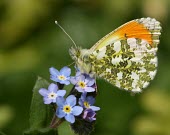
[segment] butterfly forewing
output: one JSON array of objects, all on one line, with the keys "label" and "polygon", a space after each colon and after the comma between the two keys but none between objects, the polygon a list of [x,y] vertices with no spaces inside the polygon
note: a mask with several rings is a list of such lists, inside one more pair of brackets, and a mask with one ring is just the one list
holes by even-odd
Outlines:
[{"label": "butterfly forewing", "polygon": [[156,54],[157,50],[157,46],[159,42],[159,38],[161,29],[160,23],[154,19],[150,18],[140,18],[142,19],[137,19],[127,23],[107,35],[94,45],[90,50],[92,53],[88,56],[91,63],[92,71],[98,76],[106,80],[110,83],[122,89],[123,89],[135,92],[140,92],[143,88],[147,87],[150,82],[154,77],[156,73],[157,62],[157,58]]}]

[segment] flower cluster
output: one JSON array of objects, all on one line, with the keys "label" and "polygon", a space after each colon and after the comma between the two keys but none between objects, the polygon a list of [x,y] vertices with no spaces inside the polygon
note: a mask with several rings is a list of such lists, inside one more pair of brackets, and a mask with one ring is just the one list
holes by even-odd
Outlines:
[{"label": "flower cluster", "polygon": [[[100,108],[95,106],[94,107],[96,92],[96,86],[95,79],[86,74],[82,74],[79,70],[75,70],[77,71],[75,76],[70,76],[71,74],[71,69],[67,67],[64,67],[59,71],[53,67],[52,66],[49,70],[50,74],[50,79],[54,82],[49,85],[48,89],[42,88],[38,92],[43,96],[44,104],[50,104],[55,105],[56,110],[55,115],[59,118],[64,119],[72,124],[76,122],[76,120],[81,120],[87,122],[92,122],[96,120],[96,111],[100,110]],[[68,84],[73,84],[73,88],[70,91],[66,97],[66,90],[63,89],[65,84],[66,85],[70,85]]]}]

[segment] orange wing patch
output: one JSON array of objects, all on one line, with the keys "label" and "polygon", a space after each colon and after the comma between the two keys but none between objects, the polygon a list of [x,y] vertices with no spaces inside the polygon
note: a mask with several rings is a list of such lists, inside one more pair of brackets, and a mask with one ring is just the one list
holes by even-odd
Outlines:
[{"label": "orange wing patch", "polygon": [[101,48],[105,46],[113,43],[117,41],[122,39],[133,38],[143,39],[147,41],[152,47],[156,47],[158,45],[159,41],[159,37],[161,33],[160,34],[161,29],[160,22],[157,21],[153,18],[149,18],[150,17],[146,18],[142,18],[134,20],[131,21],[121,26],[115,30],[111,32],[104,37],[95,44],[95,45],[89,50],[94,51]]},{"label": "orange wing patch", "polygon": [[114,36],[112,37],[117,36],[121,38],[119,39],[128,38],[137,38],[146,40],[151,46],[152,42],[152,37],[150,31],[143,25],[145,24],[141,24],[135,21],[132,21],[124,25],[119,29],[112,34],[111,36]]}]

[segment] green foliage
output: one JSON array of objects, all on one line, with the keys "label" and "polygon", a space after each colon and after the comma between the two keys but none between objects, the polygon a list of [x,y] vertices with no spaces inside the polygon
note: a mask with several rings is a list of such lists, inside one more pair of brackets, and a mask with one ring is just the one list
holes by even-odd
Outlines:
[{"label": "green foliage", "polygon": [[[156,88],[154,89],[148,89],[150,90],[146,93],[144,93],[142,99],[141,97],[141,102],[140,102],[143,107],[145,111],[145,113],[138,115],[135,119],[132,126],[133,126],[133,135],[169,135],[170,133],[169,127],[170,127],[170,105],[169,98],[170,100],[170,95],[163,92],[159,92],[162,91],[160,90]],[[162,90],[163,91],[164,91],[163,89]]]},{"label": "green foliage", "polygon": [[34,130],[29,130],[25,132],[24,131],[24,135],[58,135],[57,131],[54,129],[46,128],[42,128],[44,129]]},{"label": "green foliage", "polygon": [[47,88],[49,84],[46,80],[40,77],[38,77],[38,78],[35,85],[33,89],[32,104],[31,102],[30,113],[30,120],[29,118],[30,125],[30,129],[25,132],[24,131],[24,135],[48,135],[53,134],[51,135],[56,135],[58,134],[56,129],[54,129],[48,128],[50,124],[50,122],[53,116],[54,112],[52,109],[52,107],[43,103],[42,97],[38,92],[40,88]]},{"label": "green foliage", "polygon": [[4,133],[0,131],[0,135],[6,135]]}]

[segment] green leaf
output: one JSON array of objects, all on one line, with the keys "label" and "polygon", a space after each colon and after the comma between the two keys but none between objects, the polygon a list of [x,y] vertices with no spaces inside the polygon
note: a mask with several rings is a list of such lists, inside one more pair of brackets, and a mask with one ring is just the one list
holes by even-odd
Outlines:
[{"label": "green leaf", "polygon": [[0,131],[0,135],[6,135],[4,133]]},{"label": "green leaf", "polygon": [[38,78],[35,85],[33,89],[33,93],[31,105],[30,110],[30,117],[29,121],[30,123],[30,129],[24,132],[24,135],[57,135],[58,133],[56,129],[49,128],[50,123],[55,112],[53,111],[52,106],[48,105],[45,105],[43,101],[43,97],[39,94],[39,89],[42,88],[47,88],[49,85],[49,83],[44,79],[40,77],[38,77]]},{"label": "green leaf", "polygon": [[56,129],[44,128],[43,129],[35,130],[36,129],[32,130],[31,129],[29,130],[24,132],[24,135],[58,135],[58,133]]}]

